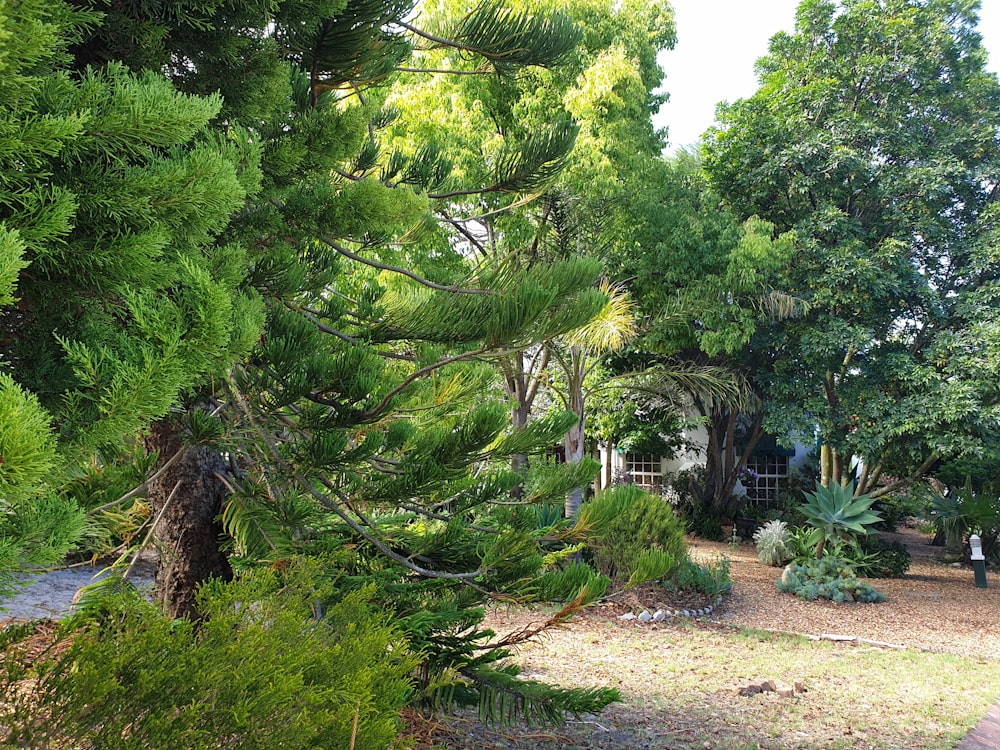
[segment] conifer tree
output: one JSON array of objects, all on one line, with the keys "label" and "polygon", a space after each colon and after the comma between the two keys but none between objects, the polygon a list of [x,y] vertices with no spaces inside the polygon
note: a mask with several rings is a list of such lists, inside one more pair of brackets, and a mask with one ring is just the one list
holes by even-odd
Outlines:
[{"label": "conifer tree", "polygon": [[[244,286],[264,302],[267,321],[250,356],[193,390],[180,416],[156,424],[145,441],[162,462],[146,486],[158,524],[163,560],[158,586],[173,615],[194,615],[192,592],[201,579],[263,564],[280,568],[296,555],[321,555],[341,592],[373,583],[425,661],[419,680],[427,701],[474,700],[488,717],[523,711],[545,720],[598,707],[615,697],[613,691],[559,690],[516,682],[510,668],[494,666],[520,637],[492,641],[478,626],[486,598],[529,599],[542,580],[568,602],[558,621],[600,592],[601,580],[562,581],[560,572],[543,570],[545,529],[536,529],[533,510],[494,504],[518,481],[506,465],[511,453],[542,451],[567,427],[562,416],[509,433],[505,410],[490,394],[492,369],[481,364],[493,356],[577,327],[603,305],[604,297],[594,286],[599,264],[574,260],[526,270],[503,261],[470,266],[459,250],[429,254],[411,239],[428,229],[430,191],[456,189],[445,157],[430,144],[416,154],[381,153],[378,131],[393,118],[371,86],[403,60],[413,28],[402,20],[410,8],[387,3],[351,2],[344,8],[331,3],[281,4],[273,16],[251,4],[213,5],[202,16],[117,4],[78,49],[77,68],[89,63],[168,71],[177,89],[198,94],[218,79],[223,102],[212,126],[221,144],[245,134],[256,150],[246,153],[240,169],[259,180],[215,242],[243,253]],[[574,35],[559,18],[499,13],[487,2],[456,22],[435,44],[460,44],[504,77],[517,65],[549,63],[572,44]],[[565,131],[524,139],[498,162],[491,184],[470,187],[478,192],[524,190],[550,179],[565,153]],[[270,81],[269,97],[245,92],[233,71],[212,76],[233,63],[234,48],[249,80]],[[557,479],[536,492],[535,500],[545,501],[582,481],[579,473]],[[218,516],[231,542],[220,549]]]},{"label": "conifer tree", "polygon": [[238,290],[246,265],[235,248],[217,244],[217,236],[254,186],[238,168],[250,148],[238,133],[226,142],[210,137],[206,127],[219,111],[222,99],[181,94],[159,75],[131,72],[117,62],[71,74],[69,47],[100,21],[96,14],[73,10],[64,3],[26,2],[6,6],[2,18],[0,140],[0,250],[2,254],[0,402],[4,412],[0,434],[0,488],[12,512],[4,514],[4,562],[54,562],[78,536],[82,519],[62,487],[87,465],[113,457],[150,420],[163,416],[182,392],[248,349],[264,316],[257,295]]}]

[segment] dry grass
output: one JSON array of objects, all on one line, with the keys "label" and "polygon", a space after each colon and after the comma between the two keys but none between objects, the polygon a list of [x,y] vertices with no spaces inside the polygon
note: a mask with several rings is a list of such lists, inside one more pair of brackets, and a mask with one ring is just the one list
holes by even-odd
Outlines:
[{"label": "dry grass", "polygon": [[[625,623],[595,610],[523,649],[516,657],[526,676],[565,686],[615,686],[624,698],[600,715],[550,731],[520,727],[488,731],[467,712],[424,726],[424,748],[602,748],[607,750],[652,748],[749,750],[762,749],[950,750],[1000,695],[1000,580],[991,577],[992,589],[974,589],[970,570],[954,569],[935,560],[937,552],[911,531],[906,538],[915,559],[906,580],[874,582],[890,599],[878,605],[802,602],[773,588],[777,570],[758,563],[751,544],[735,548],[692,541],[692,556],[708,559],[724,554],[731,559],[734,591],[708,619],[651,625]],[[799,681],[806,690],[790,698],[771,693],[741,696],[738,688],[768,680],[787,686]],[[500,631],[525,625],[540,615],[506,610],[492,614],[492,626]],[[833,642],[792,635],[788,631],[812,635],[837,634],[906,646],[899,650],[860,642]]]}]

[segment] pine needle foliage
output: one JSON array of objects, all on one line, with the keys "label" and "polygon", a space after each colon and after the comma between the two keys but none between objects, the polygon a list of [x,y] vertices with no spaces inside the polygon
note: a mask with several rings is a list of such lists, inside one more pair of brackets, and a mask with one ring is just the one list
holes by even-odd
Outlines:
[{"label": "pine needle foliage", "polygon": [[[63,662],[66,691],[52,694],[69,730],[103,733],[94,743],[141,747],[200,747],[241,732],[240,747],[350,746],[343,729],[372,707],[373,732],[384,729],[383,717],[407,697],[435,706],[456,700],[489,706],[497,691],[516,696],[493,712],[507,718],[511,706],[542,718],[598,710],[615,694],[518,686],[504,663],[509,646],[480,627],[486,602],[537,600],[548,538],[531,524],[532,506],[511,506],[511,449],[540,457],[550,446],[554,425],[508,434],[508,408],[482,374],[482,362],[507,350],[531,346],[583,323],[605,303],[593,261],[566,261],[533,270],[510,264],[473,268],[460,248],[407,243],[433,221],[425,186],[442,180],[449,166],[431,144],[401,162],[379,149],[377,127],[387,120],[374,85],[410,53],[409,2],[318,0],[306,3],[108,4],[92,28],[73,27],[73,58],[38,98],[61,122],[64,141],[39,151],[31,200],[12,188],[0,196],[0,222],[52,207],[8,252],[7,279],[27,259],[45,274],[20,273],[17,288],[2,290],[20,306],[3,318],[3,354],[20,384],[57,418],[62,443],[77,456],[120,457],[122,440],[169,412],[211,409],[211,417],[162,419],[143,439],[163,464],[179,442],[179,460],[216,451],[229,457],[184,470],[226,487],[229,496],[218,506],[241,580],[231,589],[203,588],[201,628],[157,619],[136,603],[79,636],[78,663]],[[524,201],[553,179],[575,137],[575,127],[562,121],[517,145],[502,146],[493,184],[462,186],[468,192],[507,192]],[[558,18],[510,16],[507,32],[470,21],[465,41],[490,47],[495,66],[549,60],[567,46],[566,25]],[[190,533],[208,526],[181,513],[205,501],[193,481],[171,501],[161,477],[146,488],[161,533],[179,530],[174,571]],[[263,568],[283,571],[300,556],[323,561],[307,573],[317,590],[272,607],[279,592],[243,590]],[[276,694],[236,695],[242,649],[257,676],[274,669]],[[563,585],[566,617],[598,596],[596,578],[579,578],[576,592]],[[332,659],[329,627],[372,639]],[[373,597],[391,614],[405,638],[370,625]],[[99,698],[109,715],[90,721],[75,686]],[[413,692],[399,688],[395,667],[413,668],[409,654],[420,655]],[[156,642],[148,683],[129,668]],[[260,601],[267,615],[258,620],[236,602]],[[311,716],[330,719],[329,735],[312,734]],[[304,614],[305,600],[333,614],[329,621]],[[316,682],[302,675],[308,659],[318,660]],[[355,658],[372,662],[376,675],[355,668]],[[186,702],[192,684],[209,697]],[[291,674],[273,665],[280,652]],[[143,705],[165,707],[155,718]],[[503,32],[510,43],[489,46]],[[240,648],[223,644],[226,631]]]},{"label": "pine needle foliage", "polygon": [[217,749],[221,747],[258,748],[378,748],[391,746],[400,728],[397,712],[408,698],[414,661],[395,627],[371,603],[371,590],[359,590],[324,610],[316,573],[295,565],[283,575],[261,570],[229,585],[205,586],[199,597],[207,619],[199,628],[189,621],[171,621],[133,592],[95,598],[68,626],[61,641],[31,667],[37,679],[28,695],[11,688],[4,703],[5,741],[39,748],[57,741],[83,747]]},{"label": "pine needle foliage", "polygon": [[598,571],[612,579],[617,585],[629,587],[648,581],[665,578],[686,559],[686,547],[683,522],[675,516],[669,503],[639,488],[629,485],[618,485],[597,494],[594,499],[582,505],[573,531],[585,540],[590,554]]},{"label": "pine needle foliage", "polygon": [[570,17],[561,13],[538,15],[515,10],[501,0],[483,0],[448,32],[449,41],[440,40],[441,46],[457,48],[491,66],[498,75],[510,75],[529,66],[548,67],[556,64],[576,47],[582,36]]}]

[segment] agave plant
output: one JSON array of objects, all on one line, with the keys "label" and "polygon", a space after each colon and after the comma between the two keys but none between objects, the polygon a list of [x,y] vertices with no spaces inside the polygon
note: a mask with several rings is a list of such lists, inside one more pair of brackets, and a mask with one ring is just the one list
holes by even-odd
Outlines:
[{"label": "agave plant", "polygon": [[832,481],[828,487],[818,483],[814,493],[804,493],[808,501],[798,508],[803,514],[808,525],[818,530],[820,537],[817,544],[815,554],[817,558],[822,558],[827,542],[838,539],[848,541],[868,533],[867,527],[881,520],[879,513],[870,509],[875,500],[869,495],[854,497],[854,482],[843,485]]}]

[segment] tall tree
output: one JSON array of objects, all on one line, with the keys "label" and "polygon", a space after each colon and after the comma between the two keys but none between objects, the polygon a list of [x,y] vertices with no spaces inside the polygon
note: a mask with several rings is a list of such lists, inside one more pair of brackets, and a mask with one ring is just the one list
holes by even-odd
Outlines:
[{"label": "tall tree", "polygon": [[[539,201],[525,202],[522,195],[503,191],[448,196],[438,207],[445,229],[436,240],[443,245],[456,244],[478,258],[507,258],[524,266],[583,255],[604,259],[629,242],[634,227],[626,218],[626,203],[641,188],[638,179],[643,162],[658,159],[665,137],[653,129],[651,116],[664,98],[655,92],[664,76],[656,61],[658,50],[674,45],[673,13],[668,3],[619,3],[585,0],[564,5],[561,12],[574,23],[583,38],[558,67],[526,69],[509,81],[482,74],[416,79],[404,76],[394,88],[389,102],[422,123],[420,128],[399,133],[399,148],[415,153],[428,138],[443,145],[463,174],[486,176],[507,151],[535,135],[571,126],[576,139],[572,150],[548,179],[527,188],[544,196]],[[553,346],[542,346],[510,353],[500,364],[515,426],[527,424],[552,362]],[[422,68],[459,70],[465,64],[456,49],[417,49]],[[432,28],[460,10],[461,3],[441,0],[422,4],[420,20]],[[582,455],[583,405],[577,388],[573,408],[582,416],[575,435],[566,435],[574,453]],[[564,359],[564,375],[573,372],[579,382],[581,348],[575,358]],[[514,462],[523,471],[523,456]],[[540,8],[544,5],[527,3],[523,7]]]},{"label": "tall tree", "polygon": [[632,279],[631,287],[648,322],[631,358],[647,364],[671,365],[665,370],[698,368],[730,386],[721,390],[705,378],[679,383],[688,393],[688,408],[699,415],[707,433],[704,482],[693,490],[698,503],[691,511],[699,528],[707,532],[723,517],[735,517],[741,501],[732,495],[736,482],[762,432],[761,381],[781,354],[759,344],[755,334],[770,321],[801,312],[802,301],[777,291],[794,249],[794,234],[788,233],[774,237],[774,225],[754,218],[742,222],[708,184],[698,157],[684,153],[649,166],[646,182],[648,186],[632,205],[638,227],[635,244],[614,256],[615,273]]},{"label": "tall tree", "polygon": [[754,96],[719,109],[720,128],[709,135],[707,167],[714,185],[741,216],[760,215],[781,230],[796,229],[801,247],[787,272],[784,289],[809,300],[810,314],[774,330],[766,344],[784,353],[766,390],[772,406],[767,423],[775,435],[820,424],[823,482],[843,481],[852,474],[851,455],[863,458],[866,468],[857,491],[866,492],[883,472],[900,477],[920,475],[939,457],[976,453],[995,437],[996,390],[982,375],[995,372],[988,327],[968,324],[982,300],[993,299],[998,269],[991,249],[991,209],[1000,176],[998,125],[1000,90],[995,76],[985,71],[986,56],[976,29],[978,3],[947,0],[844,0],[805,0],[797,12],[795,33],[773,36],[769,54],[757,63],[762,86]]},{"label": "tall tree", "polygon": [[[571,128],[557,129],[524,139],[495,165],[487,185],[461,180],[433,144],[411,155],[380,149],[381,130],[393,119],[373,85],[405,60],[413,37],[430,38],[405,19],[410,7],[388,2],[281,4],[272,16],[269,4],[212,5],[203,17],[154,12],[142,5],[117,6],[78,49],[81,64],[115,59],[168,72],[181,90],[199,90],[218,77],[225,105],[212,124],[218,142],[243,132],[256,148],[240,166],[260,181],[215,240],[218,247],[244,249],[244,285],[263,300],[267,320],[250,356],[227,367],[214,382],[204,379],[186,402],[182,418],[156,424],[145,440],[164,462],[146,485],[165,550],[157,584],[173,615],[194,615],[192,590],[207,576],[228,574],[226,566],[283,566],[295,554],[322,556],[341,592],[373,585],[424,659],[420,683],[428,699],[478,700],[485,714],[524,709],[551,720],[563,710],[590,711],[614,698],[613,691],[563,690],[514,681],[511,669],[494,667],[522,635],[485,643],[491,634],[478,628],[486,598],[525,598],[542,578],[559,580],[558,572],[542,570],[541,533],[529,522],[532,512],[493,505],[516,481],[506,463],[511,453],[534,453],[550,443],[570,424],[562,415],[507,435],[506,414],[484,390],[483,361],[577,327],[603,306],[595,262],[564,261],[528,269],[502,261],[471,265],[460,250],[416,242],[433,225],[427,205],[456,191],[518,193],[552,178],[571,139]],[[496,4],[484,3],[434,36],[433,45],[459,45],[497,73],[554,60],[571,47],[577,37],[558,15],[501,14]],[[599,592],[600,580],[560,584],[568,606],[552,620],[559,621]],[[230,66],[235,49],[249,79],[270,82],[266,92],[245,93]],[[547,500],[581,481],[578,471],[554,483],[534,499]],[[149,36],[159,42],[160,55],[135,43]],[[230,547],[218,548],[222,529],[230,536]]]},{"label": "tall tree", "polygon": [[178,92],[161,76],[131,72],[118,63],[71,73],[70,47],[98,23],[98,16],[60,3],[23,2],[4,8],[3,83],[3,154],[0,158],[0,221],[4,272],[0,321],[5,409],[3,443],[5,495],[19,508],[26,495],[45,496],[48,510],[34,518],[36,550],[28,559],[63,551],[74,535],[68,532],[51,548],[41,530],[66,525],[73,503],[60,493],[67,480],[94,460],[107,461],[150,420],[163,416],[183,392],[249,349],[264,315],[258,298],[239,289],[245,265],[238,248],[217,245],[216,238],[255,184],[239,167],[253,148],[239,131],[226,141],[212,138],[205,128],[223,106],[219,96],[192,96]]}]

